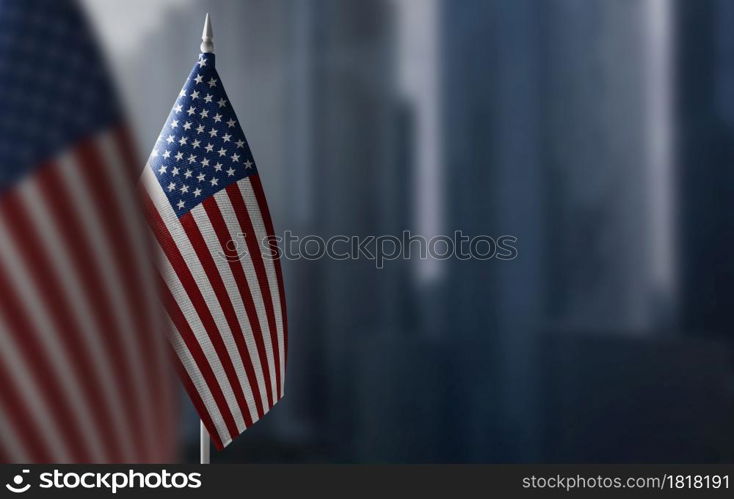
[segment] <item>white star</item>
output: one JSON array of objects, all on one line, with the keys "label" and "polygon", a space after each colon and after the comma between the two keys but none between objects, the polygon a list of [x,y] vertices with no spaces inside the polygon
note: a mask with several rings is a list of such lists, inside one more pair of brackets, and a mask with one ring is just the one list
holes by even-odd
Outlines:
[{"label": "white star", "polygon": [[227,152],[225,148],[223,146],[218,152],[220,157],[225,156]]},{"label": "white star", "polygon": [[200,196],[201,192],[202,192],[201,189],[198,188],[193,191],[194,196],[196,197]]},{"label": "white star", "polygon": [[210,132],[209,130],[210,137],[218,136],[217,135],[217,130],[213,128],[211,128]]},{"label": "white star", "polygon": [[221,163],[217,162],[214,166],[215,171],[221,171],[223,165]]},{"label": "white star", "polygon": [[178,126],[178,120],[173,120],[171,123],[171,128],[177,128]]},{"label": "white star", "polygon": [[192,123],[188,121],[186,121],[183,126],[183,129],[186,130],[190,130]]},{"label": "white star", "polygon": [[171,172],[173,176],[175,176],[179,174],[179,169],[180,168],[174,167]]},{"label": "white star", "polygon": [[203,58],[202,58],[196,63],[201,67],[202,67],[206,66],[206,62],[208,62]]},{"label": "white star", "polygon": [[194,114],[195,112],[195,107],[191,105],[189,109],[187,109],[187,114],[190,116]]},{"label": "white star", "polygon": [[191,170],[187,169],[184,174],[185,178],[187,178],[187,179],[191,177],[193,172]]},{"label": "white star", "polygon": [[170,158],[170,154],[171,154],[169,150],[167,150],[162,154],[163,158],[168,159]]},{"label": "white star", "polygon": [[188,193],[189,189],[188,185],[182,184],[181,188],[179,189],[182,194]]},{"label": "white star", "polygon": [[192,144],[192,147],[195,149],[199,147],[200,145],[200,141],[197,139],[195,139]]},{"label": "white star", "polygon": [[185,206],[185,202],[182,200],[181,200],[177,203],[177,207],[180,209],[181,209]]},{"label": "white star", "polygon": [[204,109],[203,109],[200,114],[201,118],[205,118],[208,117],[208,110]]},{"label": "white star", "polygon": [[175,136],[173,135],[169,135],[166,140],[169,144],[175,141]]},{"label": "white star", "polygon": [[168,186],[168,191],[170,192],[174,190],[176,186],[177,185],[173,182],[171,182]]},{"label": "white star", "polygon": [[211,103],[213,98],[214,97],[210,94],[207,94],[204,98],[204,99],[206,103]]},{"label": "white star", "polygon": [[243,148],[244,146],[244,141],[242,140],[238,140],[236,143],[237,148]]},{"label": "white star", "polygon": [[177,104],[174,109],[176,113],[178,113],[182,111],[182,106],[181,104]]},{"label": "white star", "polygon": [[253,163],[249,160],[247,160],[244,164],[246,168],[247,169],[251,169],[253,167]]},{"label": "white star", "polygon": [[205,167],[209,165],[210,160],[206,158],[205,157],[202,161],[202,167]]},{"label": "white star", "polygon": [[211,143],[208,143],[205,147],[207,153],[212,152],[212,151],[214,147]]},{"label": "white star", "polygon": [[217,113],[213,118],[216,123],[221,122],[222,116],[221,114]]},{"label": "white star", "polygon": [[197,133],[203,133],[205,129],[204,125],[198,125],[197,128]]},{"label": "white star", "polygon": [[175,156],[175,158],[177,161],[181,161],[179,160],[183,159],[183,153],[179,151]]},{"label": "white star", "polygon": [[157,157],[158,155],[158,150],[154,148],[151,154],[152,157]]},{"label": "white star", "polygon": [[229,134],[225,134],[222,138],[224,142],[229,142],[231,138],[231,135]]},{"label": "white star", "polygon": [[226,122],[229,128],[234,127],[236,125],[236,121],[234,119],[230,118],[231,119]]},{"label": "white star", "polygon": [[178,141],[181,146],[187,144],[187,142],[188,138],[186,136],[182,136]]},{"label": "white star", "polygon": [[185,97],[186,95],[185,91],[186,92],[185,88],[182,88],[179,95],[181,97]]},{"label": "white star", "polygon": [[192,154],[191,154],[188,159],[188,161],[190,164],[195,162],[196,160],[196,156]]},{"label": "white star", "polygon": [[163,174],[166,173],[167,169],[167,167],[163,165],[158,169],[159,174]]},{"label": "white star", "polygon": [[235,172],[235,170],[234,169],[230,167],[226,172],[228,175],[229,176],[233,176]]},{"label": "white star", "polygon": [[204,181],[206,177],[205,176],[203,173],[201,173],[197,176],[197,180],[200,182]]},{"label": "white star", "polygon": [[217,186],[218,184],[218,179],[215,177],[214,177],[210,180],[210,184],[213,186]]},{"label": "white star", "polygon": [[224,98],[220,98],[220,99],[217,103],[220,108],[225,106],[227,102]]},{"label": "white star", "polygon": [[194,80],[195,80],[196,84],[202,83],[203,79],[203,76],[201,74],[197,74],[197,75]]},{"label": "white star", "polygon": [[199,96],[199,92],[195,90],[191,94],[192,99],[194,100],[198,98]]},{"label": "white star", "polygon": [[210,88],[216,86],[218,80],[212,77],[208,82]]},{"label": "white star", "polygon": [[236,162],[240,162],[239,161],[240,156],[236,153],[231,156],[232,161]]}]

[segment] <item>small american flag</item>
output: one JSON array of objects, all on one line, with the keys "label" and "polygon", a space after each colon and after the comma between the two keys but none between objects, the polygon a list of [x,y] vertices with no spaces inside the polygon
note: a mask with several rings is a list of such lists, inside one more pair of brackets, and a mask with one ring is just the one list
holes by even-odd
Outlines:
[{"label": "small american flag", "polygon": [[147,164],[141,181],[145,206],[150,226],[161,253],[159,265],[164,304],[171,322],[171,342],[178,358],[178,373],[215,445],[219,450],[269,411],[283,395],[287,345],[287,326],[282,274],[279,262],[273,258],[273,226],[252,154],[216,69],[214,53],[202,53],[177,98]]},{"label": "small american flag", "polygon": [[169,461],[174,457],[175,409],[167,380],[165,341],[159,341],[162,322],[156,311],[156,282],[135,191],[136,167],[121,114],[103,64],[77,5],[70,1],[30,0],[2,0],[0,8],[0,262],[0,458],[7,462],[124,462]]}]

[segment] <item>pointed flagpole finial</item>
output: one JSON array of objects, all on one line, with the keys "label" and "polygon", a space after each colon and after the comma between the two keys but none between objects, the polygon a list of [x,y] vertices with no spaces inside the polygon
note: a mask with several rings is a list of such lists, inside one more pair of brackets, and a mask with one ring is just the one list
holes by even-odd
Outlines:
[{"label": "pointed flagpole finial", "polygon": [[214,46],[213,45],[213,33],[209,13],[206,14],[205,22],[202,34],[202,42],[200,46],[201,53],[213,53]]}]

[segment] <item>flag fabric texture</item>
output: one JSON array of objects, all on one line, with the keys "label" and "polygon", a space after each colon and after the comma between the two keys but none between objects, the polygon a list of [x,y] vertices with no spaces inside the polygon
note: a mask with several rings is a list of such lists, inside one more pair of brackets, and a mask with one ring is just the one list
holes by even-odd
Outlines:
[{"label": "flag fabric texture", "polygon": [[203,53],[199,57],[175,102],[148,161],[141,180],[143,202],[151,231],[160,251],[159,266],[163,300],[170,322],[170,340],[176,355],[179,375],[217,449],[221,449],[270,410],[283,395],[287,345],[287,326],[282,274],[273,237],[274,232],[263,189],[248,143],[216,70],[214,53]]},{"label": "flag fabric texture", "polygon": [[135,187],[139,175],[120,109],[97,48],[78,6],[72,1],[29,0],[1,0],[0,9],[0,245],[0,459],[7,462],[165,462],[175,458],[175,407],[167,377],[167,352],[160,330],[164,323],[156,311],[156,279]]}]

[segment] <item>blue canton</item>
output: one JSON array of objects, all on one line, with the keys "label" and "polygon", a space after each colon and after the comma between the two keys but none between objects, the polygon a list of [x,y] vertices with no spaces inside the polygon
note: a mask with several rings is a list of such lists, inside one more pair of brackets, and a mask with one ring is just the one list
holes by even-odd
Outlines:
[{"label": "blue canton", "polygon": [[106,128],[122,123],[121,113],[102,58],[87,23],[75,2],[47,0],[0,0],[0,103],[0,192],[5,191],[26,175],[33,173],[36,167],[86,138],[96,135]]},{"label": "blue canton", "polygon": [[155,174],[177,215],[181,217],[206,199],[230,185],[256,172],[256,168],[246,139],[214,66],[215,60],[214,54],[206,53],[199,56],[199,60],[192,70],[163,128],[149,159],[149,166]]}]

